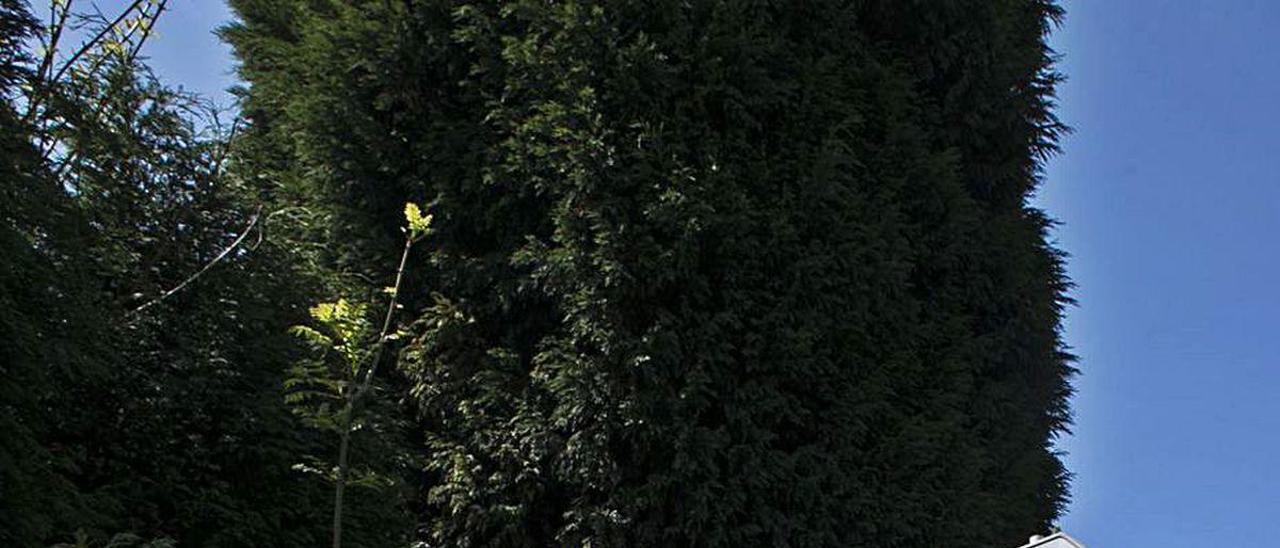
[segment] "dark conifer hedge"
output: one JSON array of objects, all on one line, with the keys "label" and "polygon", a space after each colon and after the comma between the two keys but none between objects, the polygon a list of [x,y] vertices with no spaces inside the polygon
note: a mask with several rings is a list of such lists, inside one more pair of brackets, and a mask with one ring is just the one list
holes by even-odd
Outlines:
[{"label": "dark conifer hedge", "polygon": [[[303,318],[310,294],[289,251],[271,241],[237,252],[171,298],[153,301],[206,265],[245,232],[257,198],[243,196],[243,184],[219,171],[230,161],[225,137],[195,118],[203,103],[160,85],[143,64],[123,53],[137,41],[111,49],[88,46],[76,62],[70,54],[99,27],[96,19],[67,18],[80,32],[65,38],[55,64],[72,63],[74,70],[46,70],[35,36],[46,22],[35,21],[25,0],[0,0],[0,547],[77,546],[316,546],[326,538],[329,483],[291,468],[304,452],[331,445],[304,431],[285,403],[283,383],[297,346],[285,329]],[[54,2],[81,15],[89,3]],[[121,6],[102,6],[113,18]]]},{"label": "dark conifer hedge", "polygon": [[1071,363],[1058,334],[1067,286],[1060,253],[1046,241],[1050,220],[1026,202],[1062,128],[1051,112],[1056,73],[1044,38],[1061,11],[1049,0],[512,2],[232,0],[242,20],[224,30],[241,58],[250,128],[242,140],[241,167],[254,173],[269,203],[312,207],[327,220],[312,236],[326,245],[327,268],[383,281],[394,271],[403,202],[429,202],[437,230],[412,264],[404,301],[415,322],[400,352],[399,371],[418,418],[412,436],[420,468],[419,533],[434,546],[1012,546],[1050,524],[1065,502],[1067,476],[1051,444],[1068,423]]}]

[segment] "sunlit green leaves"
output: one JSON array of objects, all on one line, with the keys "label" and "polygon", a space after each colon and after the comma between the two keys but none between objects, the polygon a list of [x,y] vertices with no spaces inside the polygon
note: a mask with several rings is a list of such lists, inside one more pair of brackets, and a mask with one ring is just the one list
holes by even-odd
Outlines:
[{"label": "sunlit green leaves", "polygon": [[404,205],[404,214],[407,224],[407,230],[411,239],[416,240],[428,235],[431,227],[432,215],[430,214],[423,215],[420,207],[416,203],[409,202]]},{"label": "sunlit green leaves", "polygon": [[369,311],[364,304],[341,299],[331,302],[323,302],[311,307],[310,313],[317,326],[295,325],[288,331],[310,345],[317,353],[293,368],[291,377],[285,383],[285,388],[289,388],[289,403],[316,403],[316,397],[324,396],[328,401],[323,402],[323,406],[306,408],[306,413],[311,419],[332,427],[334,419],[332,413],[340,407],[339,402],[367,363],[375,336],[369,320]]}]

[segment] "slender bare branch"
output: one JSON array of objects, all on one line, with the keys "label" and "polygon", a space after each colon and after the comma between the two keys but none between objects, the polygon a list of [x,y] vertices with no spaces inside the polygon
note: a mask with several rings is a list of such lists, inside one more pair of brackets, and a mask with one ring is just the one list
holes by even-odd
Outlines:
[{"label": "slender bare branch", "polygon": [[62,66],[55,75],[51,78],[51,82],[59,81],[65,74],[82,56],[91,51],[93,47],[102,41],[106,36],[113,29],[131,13],[135,11],[145,0],[134,0],[130,5],[119,14],[116,18],[106,25],[104,25],[94,37],[84,43]]},{"label": "slender bare branch", "polygon": [[[36,73],[36,80],[33,86],[33,92],[39,93],[39,87],[44,84],[46,76],[51,73],[63,32],[72,9],[73,0],[67,0],[60,13],[57,8],[57,2],[51,2],[49,40],[45,45],[45,51],[40,64]],[[29,121],[34,115],[35,101],[28,101],[28,111],[24,118]]]},{"label": "slender bare branch", "polygon": [[[133,2],[114,19],[102,27],[93,37],[82,44],[67,61],[63,63],[54,75],[45,79],[33,87],[33,93],[28,103],[28,111],[23,120],[29,122],[34,119],[39,107],[46,98],[52,86],[63,78],[68,70],[72,68],[79,59],[90,51],[105,38],[107,34],[129,15],[138,9],[145,0],[133,0]],[[64,19],[70,12],[71,6],[69,1],[63,15]],[[53,62],[51,58],[46,73],[53,71]]]},{"label": "slender bare branch", "polygon": [[262,205],[258,205],[249,222],[236,239],[209,262],[193,274],[177,285],[144,304],[132,310],[128,315],[135,316],[175,294],[182,290],[228,256],[234,250],[242,244],[257,224],[261,216]]},{"label": "slender bare branch", "polygon": [[154,26],[167,6],[169,0],[161,0],[157,5],[155,13],[142,19],[137,26],[130,30],[128,35],[125,38],[126,43],[130,40],[135,32],[141,29],[143,33],[141,37],[127,55],[125,61],[125,65],[131,65],[138,55],[148,39],[153,33]]}]

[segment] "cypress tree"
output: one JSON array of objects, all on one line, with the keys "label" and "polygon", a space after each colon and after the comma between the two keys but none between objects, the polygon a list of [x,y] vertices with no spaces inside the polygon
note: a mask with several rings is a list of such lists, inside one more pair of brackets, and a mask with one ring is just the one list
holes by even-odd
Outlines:
[{"label": "cypress tree", "polygon": [[318,211],[321,268],[385,285],[395,263],[401,207],[407,201],[429,203],[436,223],[400,297],[415,320],[400,350],[397,379],[416,413],[420,535],[432,546],[636,545],[1011,546],[1053,522],[1066,498],[1066,474],[1051,443],[1068,425],[1071,361],[1058,335],[1067,287],[1061,254],[1047,242],[1048,218],[1026,202],[1062,128],[1051,112],[1056,75],[1045,36],[1061,11],[1049,0],[733,2],[513,1],[232,0],[241,20],[224,30],[241,60],[248,129],[242,161],[256,171],[265,200]]}]

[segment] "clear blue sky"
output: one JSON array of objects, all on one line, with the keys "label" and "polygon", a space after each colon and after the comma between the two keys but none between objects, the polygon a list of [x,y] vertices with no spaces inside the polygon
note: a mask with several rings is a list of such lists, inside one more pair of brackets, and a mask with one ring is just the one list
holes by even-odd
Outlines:
[{"label": "clear blue sky", "polygon": [[1062,117],[1078,129],[1051,167],[1039,202],[1065,224],[1056,232],[1061,244],[1074,255],[1069,265],[1081,305],[1070,313],[1066,336],[1081,357],[1075,437],[1064,444],[1076,475],[1074,504],[1062,524],[1092,547],[1139,547],[1280,546],[1280,319],[1280,82],[1280,3],[1273,0],[1077,0],[1066,2],[1068,20],[1054,40],[1070,80],[1060,91]]},{"label": "clear blue sky", "polygon": [[[231,18],[231,13],[224,0],[169,0],[169,10],[162,17],[156,28],[157,32],[149,42],[145,53],[154,67],[166,82],[205,95],[221,105],[230,106],[233,98],[225,90],[236,83],[233,59],[230,48],[221,42],[213,33],[216,28]],[[125,0],[112,0],[103,4],[126,4]]]},{"label": "clear blue sky", "polygon": [[[1280,328],[1280,86],[1280,3],[1273,0],[1076,0],[1065,2],[1067,21],[1053,39],[1069,81],[1062,87],[1060,115],[1078,131],[1065,142],[1065,154],[1053,162],[1037,202],[1064,223],[1055,236],[1073,256],[1069,264],[1080,306],[1070,311],[1066,336],[1081,358],[1076,409],[1076,435],[1062,443],[1075,479],[1074,502],[1061,525],[1093,548],[1251,546],[1276,546],[1280,513]],[[233,83],[229,53],[209,33],[229,15],[216,0],[177,0],[148,51],[159,72],[170,82],[228,101],[222,90]]]}]

